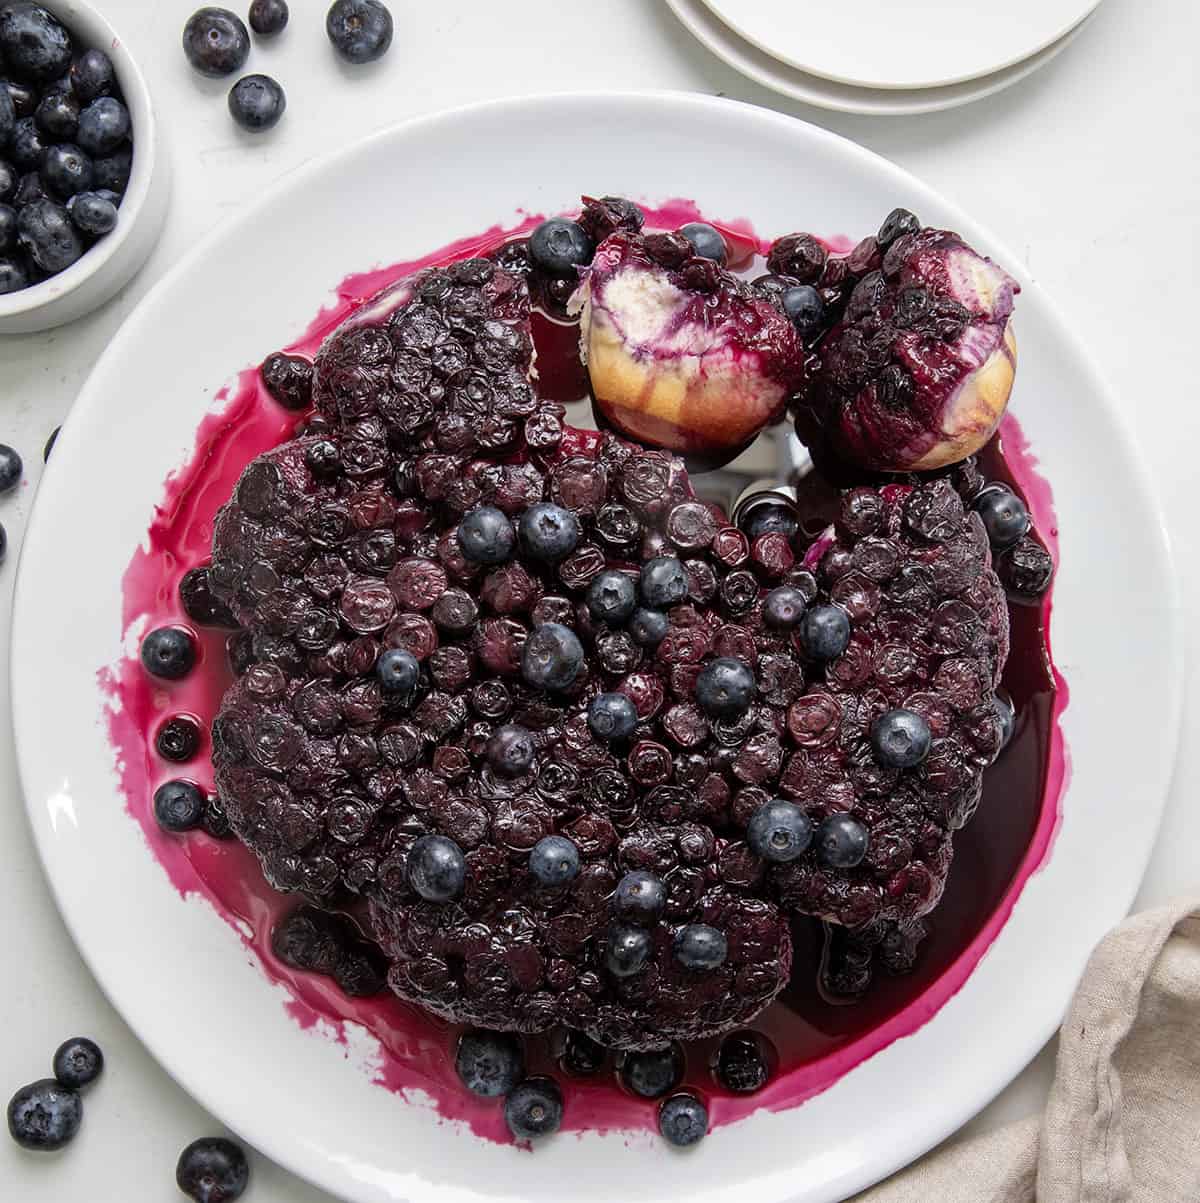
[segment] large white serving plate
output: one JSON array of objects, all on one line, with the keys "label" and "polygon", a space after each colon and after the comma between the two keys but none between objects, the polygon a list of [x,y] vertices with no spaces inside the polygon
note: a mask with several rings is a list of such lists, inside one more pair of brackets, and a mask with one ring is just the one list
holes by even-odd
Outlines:
[{"label": "large white serving plate", "polygon": [[1018,311],[1021,363],[1014,407],[1056,495],[1062,558],[1051,630],[1057,660],[1072,690],[1064,725],[1073,768],[1051,861],[1030,880],[1007,925],[962,990],[920,1031],[893,1044],[804,1106],[719,1129],[686,1157],[645,1136],[561,1136],[530,1153],[486,1142],[374,1084],[341,1045],[298,1028],[237,938],[202,898],[181,901],[127,813],[114,772],[95,672],[121,655],[121,574],[146,530],[167,473],[184,459],[217,390],[239,369],[295,337],[347,272],[410,257],[518,214],[569,209],[581,194],[622,193],[655,201],[686,195],[715,218],[751,217],[760,232],[867,233],[897,203],[961,232],[1020,276],[1017,258],[929,188],[871,153],[821,130],[760,109],[700,96],[646,93],[536,97],[487,104],[408,122],[307,167],[207,240],[146,297],[103,355],[59,439],[29,525],[17,581],[12,658],[14,715],[21,772],[37,845],[68,926],[102,986],[148,1047],[192,1094],[264,1153],[354,1203],[613,1199],[829,1203],[865,1186],[929,1148],[977,1111],[1016,1074],[1057,1026],[1090,948],[1130,905],[1152,846],[1174,756],[1181,689],[1179,615],[1163,527],[1115,397],[1038,287],[1025,277]]}]

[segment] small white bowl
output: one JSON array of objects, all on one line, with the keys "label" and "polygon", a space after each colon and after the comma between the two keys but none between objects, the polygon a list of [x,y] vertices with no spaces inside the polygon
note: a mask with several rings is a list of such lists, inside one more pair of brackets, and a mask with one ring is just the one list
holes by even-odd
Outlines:
[{"label": "small white bowl", "polygon": [[66,26],[78,48],[104,50],[112,60],[123,96],[131,114],[133,153],[131,177],[120,207],[118,225],[65,271],[26,289],[0,296],[0,334],[22,334],[48,329],[74,320],[105,303],[123,287],[143,265],[161,232],[169,194],[169,161],[161,144],[161,133],[146,81],[119,35],[95,8],[78,0],[41,0],[42,5]]}]

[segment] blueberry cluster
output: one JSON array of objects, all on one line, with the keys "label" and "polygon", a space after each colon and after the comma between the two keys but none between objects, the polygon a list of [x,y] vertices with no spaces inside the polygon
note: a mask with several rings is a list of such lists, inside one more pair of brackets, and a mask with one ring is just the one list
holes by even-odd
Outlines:
[{"label": "blueberry cluster", "polygon": [[54,1054],[52,1066],[54,1077],[34,1082],[18,1090],[10,1100],[7,1109],[7,1119],[10,1137],[23,1148],[37,1152],[52,1152],[61,1149],[75,1137],[82,1123],[83,1111],[82,1089],[94,1082],[103,1070],[104,1058],[100,1048],[94,1041],[84,1037],[75,1037],[64,1042]]}]

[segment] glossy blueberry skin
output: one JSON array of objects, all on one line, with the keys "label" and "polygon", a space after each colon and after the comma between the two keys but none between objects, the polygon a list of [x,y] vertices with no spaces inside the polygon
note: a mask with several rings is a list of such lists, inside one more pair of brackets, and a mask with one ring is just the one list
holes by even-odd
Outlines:
[{"label": "glossy blueberry skin", "polygon": [[38,129],[48,140],[63,141],[73,140],[76,135],[81,108],[78,98],[69,91],[53,91],[47,93],[39,103],[34,115],[35,123]]},{"label": "glossy blueberry skin", "polygon": [[52,1152],[62,1148],[72,1140],[78,1132],[82,1121],[82,1099],[76,1091],[51,1078],[37,1081],[23,1087],[12,1096],[7,1108],[8,1129],[13,1140],[24,1149],[36,1152]]},{"label": "glossy blueberry skin", "polygon": [[169,832],[177,834],[192,830],[201,824],[206,802],[203,793],[193,782],[174,780],[165,783],[156,790],[153,801],[154,813],[159,826]]},{"label": "glossy blueberry skin", "polygon": [[642,566],[639,582],[639,589],[643,603],[649,608],[662,610],[681,603],[687,596],[689,584],[687,573],[681,561],[674,556],[659,556],[649,560]]},{"label": "glossy blueberry skin", "polygon": [[520,1041],[509,1033],[475,1030],[464,1033],[460,1038],[456,1052],[455,1065],[459,1077],[465,1087],[475,1095],[485,1098],[496,1098],[507,1095],[524,1077],[524,1056]]},{"label": "glossy blueberry skin", "polygon": [[141,662],[148,672],[162,679],[175,680],[182,678],[190,672],[196,661],[196,648],[194,638],[186,630],[176,627],[163,627],[152,631],[143,638],[141,649]]},{"label": "glossy blueberry skin", "polygon": [[203,75],[214,78],[230,75],[240,70],[248,58],[251,44],[248,30],[237,15],[226,9],[215,7],[205,7],[196,11],[185,25],[182,38],[184,52],[191,66]]},{"label": "glossy blueberry skin", "polygon": [[620,1074],[622,1082],[629,1090],[640,1097],[650,1099],[663,1097],[676,1088],[682,1079],[684,1070],[683,1058],[677,1046],[673,1045],[665,1049],[627,1053],[620,1064]]},{"label": "glossy blueberry skin", "polygon": [[618,627],[630,618],[637,606],[637,589],[633,580],[628,574],[614,570],[607,570],[598,574],[589,587],[586,596],[587,605],[593,619]]},{"label": "glossy blueberry skin", "polygon": [[580,852],[574,842],[562,836],[552,835],[544,837],[536,843],[530,853],[529,868],[532,875],[541,886],[554,887],[565,885],[577,876],[580,868]]},{"label": "glossy blueberry skin", "polygon": [[728,249],[724,238],[713,226],[702,222],[691,222],[680,227],[679,232],[687,239],[696,255],[723,264],[727,261]]},{"label": "glossy blueberry skin", "polygon": [[527,555],[541,561],[553,562],[563,559],[574,550],[578,542],[580,533],[578,521],[574,514],[562,507],[549,502],[540,502],[528,508],[521,517],[518,526],[518,537],[522,551]]},{"label": "glossy blueberry skin", "polygon": [[99,49],[88,49],[72,64],[69,75],[71,89],[81,103],[86,104],[102,96],[112,95],[116,88],[116,78],[115,69],[109,56]]},{"label": "glossy blueberry skin", "polygon": [[561,1125],[563,1110],[562,1095],[557,1085],[550,1078],[531,1078],[519,1084],[506,1097],[504,1107],[505,1120],[513,1136],[520,1140],[532,1140],[555,1133]]},{"label": "glossy blueberry skin", "polygon": [[243,129],[254,133],[267,131],[277,125],[284,114],[287,104],[285,92],[278,82],[266,75],[256,74],[243,77],[231,89],[228,99],[229,111],[235,122]]},{"label": "glossy blueberry skin", "polygon": [[176,716],[168,721],[159,728],[155,738],[155,746],[157,753],[165,759],[175,763],[183,763],[193,758],[198,750],[201,739],[200,728],[194,720],[186,716]]},{"label": "glossy blueberry skin", "polygon": [[5,75],[17,81],[34,84],[44,83],[62,77],[71,66],[72,45],[67,31],[55,17],[36,3],[18,2],[0,6],[0,60],[6,65]]},{"label": "glossy blueberry skin", "polygon": [[763,601],[762,613],[764,622],[769,626],[780,630],[789,629],[797,625],[804,615],[807,604],[803,593],[794,587],[785,585],[777,587],[768,592]]},{"label": "glossy blueberry skin", "polygon": [[813,824],[799,807],[785,799],[774,799],[764,804],[755,812],[747,826],[747,844],[756,855],[772,863],[787,863],[796,859],[808,849],[813,840]]},{"label": "glossy blueberry skin", "polygon": [[613,911],[618,918],[629,923],[646,926],[651,925],[660,918],[665,908],[667,899],[665,883],[658,876],[642,870],[634,870],[627,873],[618,883],[613,896]]},{"label": "glossy blueberry skin", "polygon": [[248,20],[251,29],[261,36],[273,36],[282,32],[288,23],[290,15],[289,7],[285,0],[253,0],[249,9]]},{"label": "glossy blueberry skin", "polygon": [[489,764],[497,771],[506,776],[515,777],[526,773],[533,765],[536,753],[534,737],[530,731],[516,724],[505,724],[495,730],[487,742],[485,753]]},{"label": "glossy blueberry skin", "polygon": [[666,636],[670,627],[670,620],[666,614],[657,610],[639,607],[634,612],[629,621],[627,628],[629,635],[642,647],[656,647]]},{"label": "glossy blueberry skin", "polygon": [[47,147],[47,143],[36,126],[33,116],[18,119],[8,147],[8,155],[13,164],[22,172],[37,171]]},{"label": "glossy blueberry skin", "polygon": [[515,529],[506,514],[495,506],[481,506],[467,513],[460,523],[457,532],[457,541],[464,557],[471,562],[487,565],[498,565],[510,559],[515,551],[517,538]]},{"label": "glossy blueberry skin", "polygon": [[379,656],[375,666],[375,673],[385,693],[397,696],[410,695],[420,680],[420,663],[412,654],[402,649],[388,649]]},{"label": "glossy blueberry skin", "polygon": [[23,460],[16,450],[5,444],[0,444],[0,494],[5,494],[16,488],[21,478],[23,470]]},{"label": "glossy blueberry skin", "polygon": [[441,835],[425,835],[416,840],[409,854],[407,864],[410,883],[415,891],[428,902],[449,902],[461,894],[466,878],[465,858],[457,843]]},{"label": "glossy blueberry skin", "polygon": [[820,331],[825,321],[825,310],[824,303],[818,290],[811,285],[799,285],[781,292],[780,301],[786,314],[791,320],[802,337],[811,337]]},{"label": "glossy blueberry skin", "polygon": [[644,930],[628,927],[617,927],[610,932],[605,953],[605,966],[614,977],[623,978],[632,976],[640,972],[650,957],[653,947],[651,938]]},{"label": "glossy blueberry skin", "polygon": [[12,204],[18,211],[34,201],[48,199],[48,194],[38,171],[30,171],[20,177],[15,194],[12,199]]},{"label": "glossy blueberry skin", "polygon": [[73,223],[80,232],[93,237],[98,237],[108,233],[117,226],[118,212],[116,205],[106,197],[95,191],[85,191],[73,196],[67,204],[67,209]]},{"label": "glossy blueberry skin", "polygon": [[918,232],[921,228],[921,221],[910,211],[903,208],[896,208],[885,219],[878,232],[877,241],[880,249],[884,250],[901,236]]},{"label": "glossy blueberry skin", "polygon": [[604,1047],[583,1033],[574,1030],[566,1032],[560,1063],[563,1069],[572,1076],[583,1077],[593,1076],[603,1069],[608,1056]]},{"label": "glossy blueberry skin", "polygon": [[1000,750],[1002,751],[1011,741],[1014,732],[1016,720],[1015,709],[1011,700],[1007,695],[997,693],[993,698],[993,706],[1000,721],[1001,731]]},{"label": "glossy blueberry skin", "polygon": [[741,661],[731,657],[719,657],[705,664],[696,681],[696,698],[700,705],[709,715],[719,718],[734,718],[745,712],[753,700],[756,690],[755,678],[751,669]]},{"label": "glossy blueberry skin", "polygon": [[998,550],[1007,548],[1015,544],[1029,531],[1032,524],[1028,510],[1019,497],[1005,486],[991,486],[983,490],[974,500],[972,507],[980,516],[992,547]]},{"label": "glossy blueberry skin", "polygon": [[578,268],[591,262],[595,249],[592,240],[576,222],[563,218],[552,218],[538,225],[532,232],[529,241],[529,254],[533,265],[546,274],[559,279],[574,279]]},{"label": "glossy blueberry skin", "polygon": [[738,526],[751,541],[766,533],[782,533],[790,538],[796,534],[799,528],[799,523],[795,510],[782,502],[777,503],[760,503],[749,508],[738,517]]},{"label": "glossy blueberry skin", "polygon": [[699,972],[709,971],[723,965],[728,953],[728,944],[725,935],[717,929],[705,924],[688,924],[678,930],[673,942],[673,953],[676,961],[686,969]]},{"label": "glossy blueberry skin", "polygon": [[708,1132],[708,1112],[703,1103],[691,1094],[677,1094],[664,1101],[659,1110],[659,1130],[664,1139],[673,1146],[682,1148],[698,1144]]},{"label": "glossy blueberry skin", "polygon": [[328,12],[326,20],[327,35],[338,54],[349,63],[359,65],[378,60],[386,53],[392,42],[394,30],[392,17],[386,6],[377,0],[335,0]]},{"label": "glossy blueberry skin", "polygon": [[197,1203],[232,1203],[243,1195],[249,1182],[249,1167],[244,1151],[232,1141],[222,1138],[202,1138],[189,1144],[180,1155],[176,1169],[176,1183],[182,1193]]},{"label": "glossy blueberry skin", "polygon": [[79,147],[65,142],[48,148],[43,158],[40,175],[47,189],[61,200],[66,200],[79,193],[90,191],[94,180],[94,168],[91,158]]},{"label": "glossy blueberry skin", "polygon": [[52,1065],[55,1077],[62,1085],[72,1089],[78,1089],[88,1085],[97,1079],[103,1071],[104,1059],[102,1051],[94,1041],[83,1037],[75,1037],[63,1042],[55,1052]]},{"label": "glossy blueberry skin", "polygon": [[61,272],[79,259],[85,249],[77,231],[71,222],[65,207],[48,199],[41,199],[24,206],[18,213],[18,238],[20,246],[39,268],[50,273]]},{"label": "glossy blueberry skin", "polygon": [[618,742],[628,739],[636,728],[638,720],[637,710],[632,701],[623,694],[614,692],[598,694],[589,705],[587,720],[589,728],[595,737],[606,742]]},{"label": "glossy blueberry skin", "polygon": [[808,610],[801,620],[799,627],[800,644],[809,659],[820,662],[834,659],[845,651],[850,641],[851,627],[849,616],[842,608],[834,605],[818,605]]},{"label": "glossy blueberry skin", "polygon": [[766,1084],[770,1076],[770,1069],[763,1054],[759,1038],[749,1032],[734,1032],[724,1039],[718,1052],[716,1075],[721,1085],[732,1093],[743,1094],[752,1093]]},{"label": "glossy blueberry skin", "polygon": [[828,867],[838,869],[849,869],[861,864],[868,850],[869,834],[864,826],[847,814],[835,814],[829,816],[818,829],[816,838],[819,860]]},{"label": "glossy blueberry skin", "polygon": [[[15,168],[8,161],[0,160],[0,202],[10,202],[16,193],[20,177]],[[0,139],[1,146],[4,140]],[[0,89],[1,94],[4,89]]]},{"label": "glossy blueberry skin", "polygon": [[79,117],[77,138],[79,146],[90,155],[98,157],[109,155],[118,149],[130,135],[132,121],[125,105],[114,97],[102,96],[92,102],[82,110]]},{"label": "glossy blueberry skin", "polygon": [[900,769],[912,768],[923,762],[931,749],[932,735],[928,722],[920,715],[908,709],[897,708],[886,712],[877,718],[871,727],[871,742],[876,759],[886,767]]},{"label": "glossy blueberry skin", "polygon": [[[0,253],[13,251],[17,245],[18,222],[16,209],[6,204],[0,204]],[[0,475],[3,470],[0,466]]]},{"label": "glossy blueberry skin", "polygon": [[584,651],[577,636],[569,628],[557,623],[545,623],[536,628],[527,639],[522,650],[521,671],[525,681],[536,688],[554,691],[565,690],[575,682],[584,664]]}]

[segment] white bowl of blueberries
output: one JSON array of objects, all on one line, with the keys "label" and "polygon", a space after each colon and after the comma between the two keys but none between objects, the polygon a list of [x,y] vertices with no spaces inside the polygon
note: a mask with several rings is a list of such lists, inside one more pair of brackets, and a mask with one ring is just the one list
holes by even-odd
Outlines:
[{"label": "white bowl of blueberries", "polygon": [[119,36],[96,10],[78,0],[15,1],[0,4],[0,334],[25,333],[54,327],[76,319],[107,301],[130,280],[147,258],[161,229],[168,196],[168,164],[160,149],[156,118],[145,80]]}]

